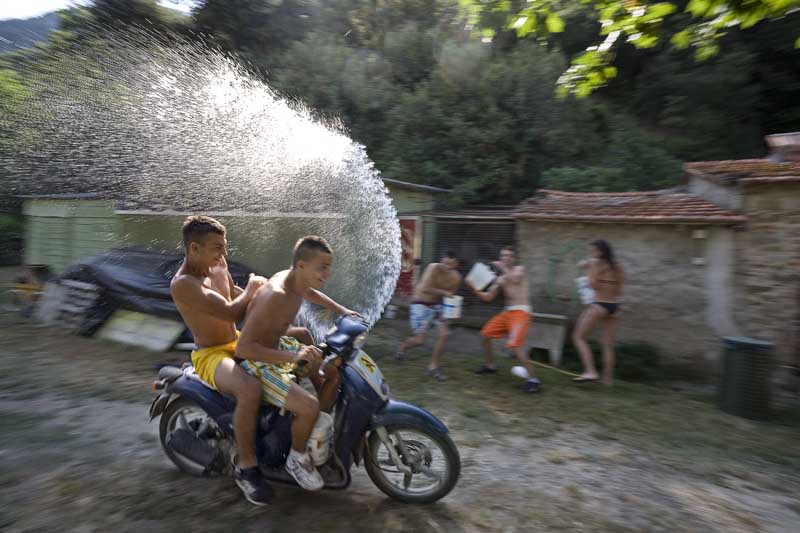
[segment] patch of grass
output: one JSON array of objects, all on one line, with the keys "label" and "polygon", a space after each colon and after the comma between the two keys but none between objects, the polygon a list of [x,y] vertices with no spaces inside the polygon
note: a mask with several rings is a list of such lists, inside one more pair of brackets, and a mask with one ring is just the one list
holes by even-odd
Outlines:
[{"label": "patch of grass", "polygon": [[[800,467],[800,410],[781,409],[770,422],[753,422],[721,413],[712,387],[666,387],[620,381],[611,389],[597,384],[575,385],[570,378],[552,370],[541,369],[542,392],[532,395],[520,391],[521,381],[509,374],[515,362],[497,353],[498,374],[478,376],[472,372],[483,360],[475,331],[455,331],[443,358],[447,382],[438,382],[426,376],[430,346],[412,351],[410,360],[398,363],[392,356],[407,327],[387,320],[374,329],[366,348],[379,364],[396,398],[427,408],[446,423],[460,448],[502,444],[538,446],[544,438],[543,459],[569,470],[590,461],[605,469],[627,461],[632,465],[642,456],[651,467],[737,487],[740,478],[758,487],[788,494],[797,487],[797,472]],[[309,520],[306,494],[276,487],[281,494],[277,512],[266,516],[242,502],[236,487],[224,480],[197,481],[164,469],[135,467],[128,457],[113,464],[83,469],[73,477],[63,479],[62,493],[53,492],[54,504],[72,524],[89,524],[105,531],[147,520],[153,530],[191,530],[197,517],[171,515],[176,498],[188,507],[204,508],[210,517],[207,528],[280,529],[284,526],[298,529]],[[65,338],[45,328],[24,324],[8,328],[0,344],[0,393],[5,400],[49,395],[81,402],[83,398],[122,400],[141,403],[143,416],[152,394],[147,386],[155,374],[152,363],[179,359],[187,354],[154,354],[133,348],[121,348],[91,339]],[[550,530],[624,531],[624,527],[601,517],[575,515],[579,492],[569,497],[516,491],[500,480],[489,484],[488,502],[504,504],[486,515],[486,525],[536,523]],[[411,523],[402,521],[407,508],[380,498],[352,498],[349,493],[328,492],[314,497],[320,513],[338,514],[344,504],[356,515],[363,514],[421,530],[431,527],[426,520],[433,516],[445,531],[457,525],[467,530],[480,528],[476,514],[462,514],[461,506],[430,506]],[[0,442],[26,446],[28,437],[53,439],[67,434],[46,417],[12,413],[12,417],[0,417]],[[683,511],[669,511],[640,499],[630,505],[644,507],[651,527],[668,531],[677,519],[693,519]],[[135,436],[133,446],[155,444],[152,436]],[[559,443],[575,436],[586,441],[559,448]],[[85,518],[86,509],[74,501],[91,502],[91,517]],[[461,484],[454,495],[463,499],[469,489]],[[74,460],[87,458],[68,449],[60,446]],[[357,532],[362,522],[344,519]],[[30,369],[47,368],[46,386],[41,373]],[[40,450],[29,456],[36,460],[48,453]],[[110,459],[98,454],[97,461]]]},{"label": "patch of grass", "polygon": [[584,498],[583,494],[581,490],[578,486],[573,484],[570,484],[565,487],[565,491],[570,498],[577,501],[581,502]]},{"label": "patch of grass", "polygon": [[[515,435],[541,437],[557,433],[564,425],[588,427],[595,439],[613,441],[656,454],[671,465],[693,471],[703,464],[725,465],[737,461],[748,461],[780,468],[800,468],[800,449],[795,445],[800,439],[800,411],[779,410],[770,422],[755,422],[731,416],[718,409],[714,389],[677,390],[640,383],[619,381],[611,388],[596,384],[575,385],[568,377],[548,369],[538,370],[543,384],[540,394],[530,395],[519,390],[522,381],[510,375],[510,367],[516,363],[497,352],[495,358],[499,369],[496,374],[477,375],[472,372],[483,360],[476,334],[446,349],[443,369],[449,380],[438,383],[425,375],[430,346],[412,351],[408,360],[398,363],[391,356],[406,330],[381,324],[373,330],[367,349],[379,363],[395,397],[425,407],[439,416],[447,412],[447,422],[457,441],[464,434],[475,434],[494,439]],[[459,335],[468,336],[471,332],[456,332],[451,338]]]},{"label": "patch of grass", "polygon": [[553,452],[549,452],[545,454],[545,458],[550,462],[554,464],[563,464],[566,462],[566,458],[562,455],[558,453]]}]

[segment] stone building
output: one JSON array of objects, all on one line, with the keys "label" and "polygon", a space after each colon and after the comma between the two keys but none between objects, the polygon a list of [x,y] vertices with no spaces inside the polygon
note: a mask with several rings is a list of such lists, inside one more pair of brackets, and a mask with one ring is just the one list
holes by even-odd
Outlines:
[{"label": "stone building", "polygon": [[536,311],[566,314],[575,318],[581,309],[573,280],[582,273],[575,264],[588,253],[587,242],[602,237],[612,244],[629,278],[624,297],[625,312],[620,325],[620,340],[645,340],[659,347],[670,362],[693,367],[712,368],[720,356],[720,336],[745,335],[775,342],[779,362],[797,365],[798,331],[800,330],[800,159],[785,140],[792,135],[780,137],[781,147],[765,159],[687,163],[682,188],[638,193],[567,193],[542,189],[514,212],[521,259],[528,268]]},{"label": "stone building", "polygon": [[[730,277],[721,274],[732,271],[733,237],[737,227],[745,223],[746,217],[684,192],[673,190],[624,193],[572,193],[540,189],[537,195],[523,203],[515,214],[517,221],[517,240],[520,259],[527,267],[533,292],[533,307],[538,311],[576,317],[582,308],[575,287],[575,278],[585,274],[576,264],[588,256],[588,242],[600,238],[609,241],[625,270],[627,279],[619,338],[625,340],[644,340],[656,345],[672,362],[690,365],[703,364],[716,348],[715,321],[710,319],[711,309],[722,314],[730,309],[726,301],[732,289]],[[723,332],[730,335],[734,331],[728,328]],[[728,326],[719,320],[722,330]]]},{"label": "stone building", "polygon": [[730,314],[739,331],[747,335],[765,339],[775,343],[780,362],[797,365],[800,354],[800,159],[794,161],[750,160],[692,163],[685,165],[689,190],[695,194],[736,210],[748,218],[746,224],[734,234],[734,261],[732,271],[728,274],[733,282]]}]

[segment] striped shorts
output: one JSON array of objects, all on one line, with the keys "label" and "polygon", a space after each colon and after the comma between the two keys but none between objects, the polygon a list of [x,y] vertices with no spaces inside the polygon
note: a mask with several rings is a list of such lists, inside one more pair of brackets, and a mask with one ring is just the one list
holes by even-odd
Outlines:
[{"label": "striped shorts", "polygon": [[[296,366],[292,363],[275,364],[258,361],[243,360],[240,365],[247,373],[255,377],[260,381],[262,389],[262,401],[283,408],[290,389],[296,378],[292,372]],[[293,337],[282,336],[279,341],[278,349],[296,353],[304,346]]]}]

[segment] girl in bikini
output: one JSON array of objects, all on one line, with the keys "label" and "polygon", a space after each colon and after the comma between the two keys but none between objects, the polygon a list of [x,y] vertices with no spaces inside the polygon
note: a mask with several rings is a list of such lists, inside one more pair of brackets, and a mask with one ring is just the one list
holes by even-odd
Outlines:
[{"label": "girl in bikini", "polygon": [[594,291],[594,301],[588,305],[579,318],[573,334],[573,341],[579,352],[583,366],[583,373],[573,380],[577,382],[597,381],[598,375],[590,347],[585,338],[599,322],[602,326],[601,342],[603,359],[602,382],[608,385],[613,384],[613,373],[615,361],[614,338],[618,323],[619,311],[619,302],[625,279],[623,268],[615,261],[613,252],[609,243],[604,240],[597,240],[590,243],[591,260],[585,263],[590,286]]}]

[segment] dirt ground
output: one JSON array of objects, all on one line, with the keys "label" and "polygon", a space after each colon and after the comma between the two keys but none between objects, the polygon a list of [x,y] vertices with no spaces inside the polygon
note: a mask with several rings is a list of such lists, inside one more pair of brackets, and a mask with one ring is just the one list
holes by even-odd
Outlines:
[{"label": "dirt ground", "polygon": [[0,318],[0,531],[433,531],[440,532],[503,531],[796,531],[800,520],[800,404],[783,405],[770,423],[756,423],[725,415],[715,407],[712,391],[621,383],[611,389],[573,385],[568,378],[551,371],[542,372],[543,391],[534,397],[518,391],[519,382],[506,371],[511,363],[502,358],[503,372],[485,378],[468,372],[481,361],[474,332],[456,331],[448,350],[447,381],[439,384],[424,377],[424,349],[402,364],[389,357],[405,325],[398,321],[380,324],[366,348],[381,365],[396,397],[427,407],[448,424],[462,456],[462,475],[456,488],[446,499],[429,506],[412,506],[390,501],[372,485],[362,468],[354,468],[351,488],[314,494],[278,485],[273,505],[259,509],[246,502],[230,479],[199,480],[180,474],[166,458],[157,441],[157,424],[146,421],[155,363],[182,361],[186,353],[160,354],[63,334],[7,313]]}]

